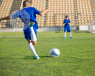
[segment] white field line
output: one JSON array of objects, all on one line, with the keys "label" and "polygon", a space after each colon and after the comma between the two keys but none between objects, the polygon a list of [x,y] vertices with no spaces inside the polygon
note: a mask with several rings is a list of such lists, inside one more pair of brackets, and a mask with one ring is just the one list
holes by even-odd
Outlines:
[{"label": "white field line", "polygon": [[[14,45],[16,44],[27,45],[25,42],[25,44],[21,43],[8,43]],[[59,44],[57,43],[37,43],[38,45],[41,44]]]},{"label": "white field line", "polygon": [[[14,38],[24,38],[24,36],[0,36],[1,39],[1,37]],[[77,38],[82,37],[95,37],[95,36],[72,36],[73,38],[76,37],[76,38],[79,37]],[[59,36],[60,37],[36,37],[39,38],[63,38]],[[67,37],[69,37],[68,35]]]}]

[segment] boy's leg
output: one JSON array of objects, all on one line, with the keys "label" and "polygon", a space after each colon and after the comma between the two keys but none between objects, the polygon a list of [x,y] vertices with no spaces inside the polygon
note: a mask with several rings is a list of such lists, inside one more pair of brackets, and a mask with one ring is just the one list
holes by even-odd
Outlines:
[{"label": "boy's leg", "polygon": [[[34,46],[32,46],[37,44],[37,37],[34,31],[33,27],[30,27],[31,30],[31,40],[30,41],[31,48],[30,49],[31,49],[34,55],[34,54],[36,59],[39,59],[39,56],[36,53]],[[31,42],[32,42],[32,43]],[[32,45],[31,44],[32,44]]]},{"label": "boy's leg", "polygon": [[67,31],[69,32],[70,36],[71,39],[72,37],[70,26],[69,25]]},{"label": "boy's leg", "polygon": [[72,37],[71,31],[70,33],[69,31],[70,37]]},{"label": "boy's leg", "polygon": [[66,32],[64,32],[64,38],[66,38]]},{"label": "boy's leg", "polygon": [[69,32],[71,40],[73,38],[71,32]]},{"label": "boy's leg", "polygon": [[[33,53],[35,57],[39,56],[37,55],[35,49],[33,45],[34,44],[35,45],[36,45],[36,41],[33,41],[33,44],[32,43],[30,35],[31,35],[31,30],[32,29],[28,28],[24,30],[24,34],[26,39],[28,40],[28,44],[30,49]],[[35,58],[38,59],[40,58]]]},{"label": "boy's leg", "polygon": [[64,39],[66,39],[66,32],[67,28],[65,26],[64,28]]},{"label": "boy's leg", "polygon": [[36,59],[40,59],[39,58],[38,56],[32,43],[30,39],[28,43],[30,49],[33,53]]}]

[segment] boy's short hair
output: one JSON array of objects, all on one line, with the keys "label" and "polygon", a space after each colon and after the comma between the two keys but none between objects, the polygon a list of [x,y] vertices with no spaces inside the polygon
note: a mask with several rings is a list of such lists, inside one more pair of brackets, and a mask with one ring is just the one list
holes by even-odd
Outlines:
[{"label": "boy's short hair", "polygon": [[26,0],[23,2],[23,7],[26,7],[28,2],[29,3],[31,2],[27,0]]},{"label": "boy's short hair", "polygon": [[66,15],[65,18],[68,18],[70,16]]}]

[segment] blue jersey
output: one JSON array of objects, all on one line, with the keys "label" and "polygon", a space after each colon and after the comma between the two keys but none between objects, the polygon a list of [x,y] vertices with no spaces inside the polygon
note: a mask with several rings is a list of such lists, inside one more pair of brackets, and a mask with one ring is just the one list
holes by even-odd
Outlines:
[{"label": "blue jersey", "polygon": [[64,27],[64,31],[65,33],[67,29],[67,32],[71,32],[70,25],[67,23],[71,23],[69,18],[68,20],[65,19],[63,23],[65,23]]},{"label": "blue jersey", "polygon": [[66,18],[63,23],[67,23],[65,25],[66,26],[70,25],[68,23],[71,23],[70,19],[66,20]]},{"label": "blue jersey", "polygon": [[38,14],[41,12],[36,9],[37,8],[32,7],[28,7],[26,8],[22,8],[24,9],[20,10],[11,16],[15,19],[19,17],[22,21],[24,24],[24,29],[27,29],[29,27],[29,23],[32,22],[34,22],[35,23],[33,27],[36,27],[34,28],[38,29],[38,26],[36,18],[36,14],[40,15]]}]

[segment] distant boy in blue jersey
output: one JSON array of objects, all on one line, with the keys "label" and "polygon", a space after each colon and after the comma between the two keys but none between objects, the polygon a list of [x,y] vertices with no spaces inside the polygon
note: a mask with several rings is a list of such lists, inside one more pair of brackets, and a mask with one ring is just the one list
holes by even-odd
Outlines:
[{"label": "distant boy in blue jersey", "polygon": [[64,39],[66,39],[66,29],[68,33],[69,31],[70,35],[70,38],[72,38],[70,26],[71,21],[70,23],[70,19],[68,19],[68,15],[66,15],[63,23],[64,25]]},{"label": "distant boy in blue jersey", "polygon": [[20,10],[14,14],[10,16],[5,17],[1,19],[0,18],[0,22],[2,20],[7,20],[13,18],[15,19],[19,17],[22,21],[24,23],[24,27],[23,32],[24,30],[25,39],[27,39],[30,50],[33,52],[35,59],[39,59],[39,56],[37,54],[33,45],[36,45],[37,43],[37,33],[38,25],[36,19],[36,14],[40,15],[41,16],[45,14],[47,12],[51,10],[49,8],[41,12],[36,9],[37,8],[31,7],[31,6],[30,2],[27,0],[23,2],[23,8],[24,9]]}]

